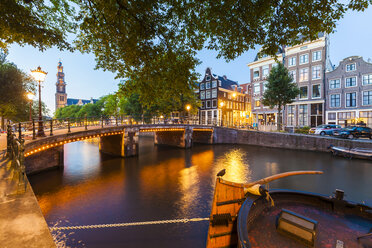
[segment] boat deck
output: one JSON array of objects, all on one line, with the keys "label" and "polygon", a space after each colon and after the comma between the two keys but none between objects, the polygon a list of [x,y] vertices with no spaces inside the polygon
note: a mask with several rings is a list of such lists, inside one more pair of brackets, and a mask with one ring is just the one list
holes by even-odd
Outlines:
[{"label": "boat deck", "polygon": [[[275,202],[275,207],[267,207],[263,210],[265,214],[255,215],[257,216],[249,226],[248,233],[249,241],[252,247],[266,247],[264,248],[278,247],[285,248],[294,247],[298,248],[303,247],[309,247],[304,244],[291,238],[279,233],[276,228],[276,220],[283,208],[294,212],[314,220],[318,222],[317,231],[315,242],[315,247],[334,248],[372,248],[372,237],[368,237],[357,240],[358,236],[369,233],[372,227],[372,220],[367,218],[363,218],[355,214],[344,214],[335,212],[324,203],[316,204],[313,202],[302,202],[291,199],[280,199],[273,197]],[[339,241],[343,241],[343,246],[340,245]]]}]

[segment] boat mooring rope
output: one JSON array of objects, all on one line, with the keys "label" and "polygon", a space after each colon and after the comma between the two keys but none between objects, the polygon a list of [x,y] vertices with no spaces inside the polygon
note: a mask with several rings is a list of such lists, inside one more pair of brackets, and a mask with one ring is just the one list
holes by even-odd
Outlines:
[{"label": "boat mooring rope", "polygon": [[88,229],[103,228],[123,227],[134,226],[151,225],[164,224],[183,223],[194,222],[205,221],[209,221],[209,218],[193,218],[189,219],[182,219],[164,220],[156,221],[136,222],[124,223],[104,224],[89,225],[73,226],[52,227],[50,227],[50,231],[65,230]]}]

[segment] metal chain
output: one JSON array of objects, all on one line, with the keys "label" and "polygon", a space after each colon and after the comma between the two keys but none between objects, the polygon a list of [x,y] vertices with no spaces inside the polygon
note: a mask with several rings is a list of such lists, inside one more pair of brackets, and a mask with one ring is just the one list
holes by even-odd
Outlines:
[{"label": "metal chain", "polygon": [[124,223],[104,224],[90,225],[74,226],[54,227],[50,227],[51,232],[52,231],[61,230],[65,230],[86,229],[102,228],[123,227],[132,226],[151,225],[162,224],[183,223],[194,222],[205,221],[209,221],[209,218],[192,218],[190,219],[180,219],[166,220],[154,221],[138,222]]}]

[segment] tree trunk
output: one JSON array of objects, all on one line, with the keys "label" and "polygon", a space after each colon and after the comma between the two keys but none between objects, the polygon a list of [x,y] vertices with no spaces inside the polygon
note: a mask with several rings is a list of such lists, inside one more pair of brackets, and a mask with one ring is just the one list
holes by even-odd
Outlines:
[{"label": "tree trunk", "polygon": [[1,130],[5,130],[5,123],[4,116],[1,116]]},{"label": "tree trunk", "polygon": [[277,123],[277,131],[280,131],[281,129],[281,124],[282,120],[281,115],[281,106],[278,106],[278,110]]}]

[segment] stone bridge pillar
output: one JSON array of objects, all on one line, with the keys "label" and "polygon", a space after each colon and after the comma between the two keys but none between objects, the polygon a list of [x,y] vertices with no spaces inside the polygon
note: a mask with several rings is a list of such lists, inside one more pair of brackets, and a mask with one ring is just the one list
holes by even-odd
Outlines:
[{"label": "stone bridge pillar", "polygon": [[42,151],[36,153],[25,157],[25,166],[26,174],[28,175],[37,173],[43,171],[56,168],[63,168],[64,166],[64,149],[63,145],[59,146]]},{"label": "stone bridge pillar", "polygon": [[182,130],[183,129],[177,130],[157,131],[153,132],[155,133],[155,138],[154,140],[156,145],[165,145],[178,147],[183,148],[191,148],[192,146],[192,130],[190,127],[186,127]]},{"label": "stone bridge pillar", "polygon": [[124,157],[137,156],[138,154],[138,135],[139,131],[138,128],[125,128],[123,133],[121,134],[105,136],[100,137],[100,141],[99,148],[102,153],[104,153],[116,156]]}]

